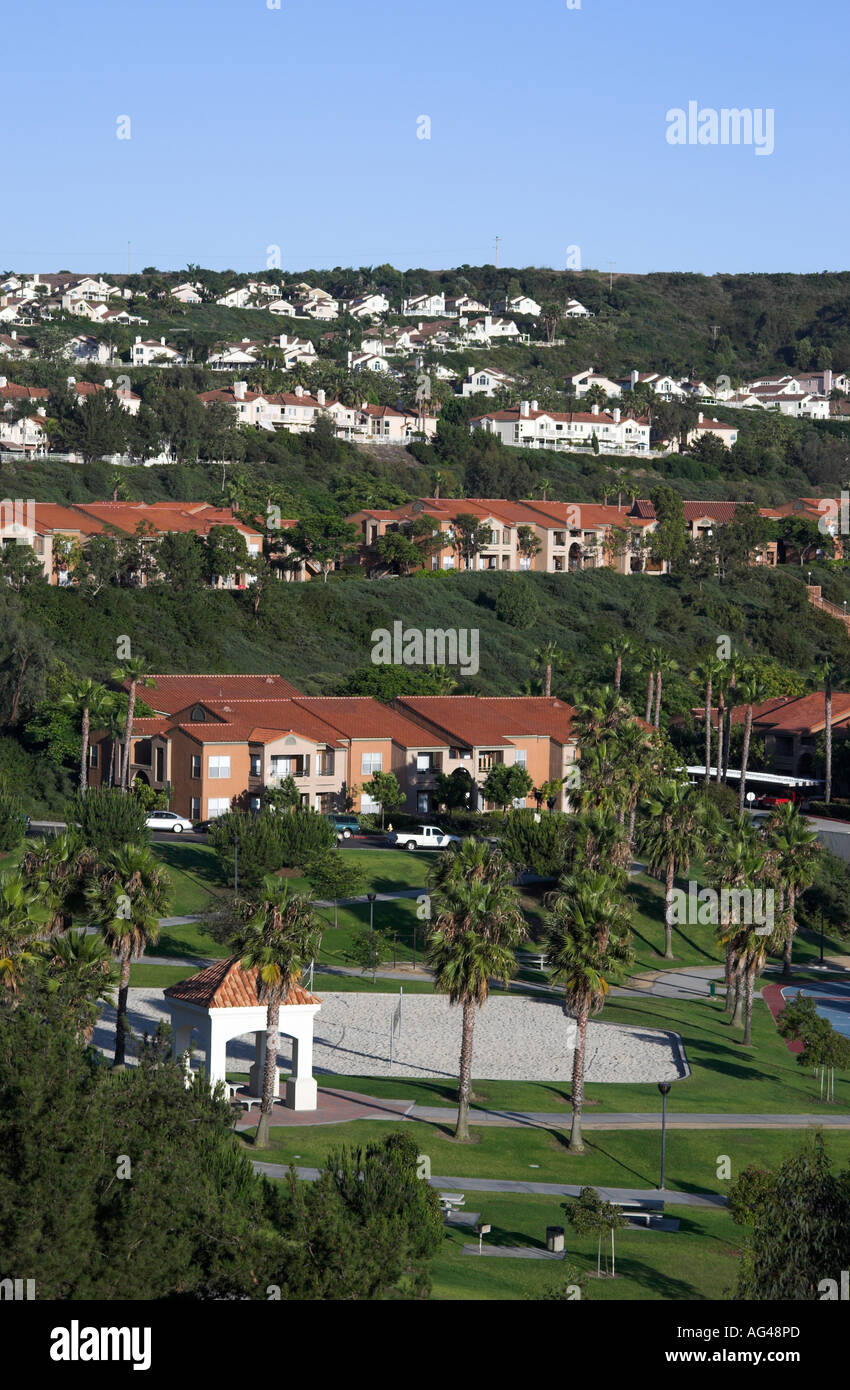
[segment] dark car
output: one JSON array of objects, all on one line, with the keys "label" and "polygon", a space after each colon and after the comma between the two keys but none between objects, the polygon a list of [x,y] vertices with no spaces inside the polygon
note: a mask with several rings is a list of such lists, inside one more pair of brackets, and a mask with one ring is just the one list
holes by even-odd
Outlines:
[{"label": "dark car", "polygon": [[334,830],[338,839],[345,839],[360,833],[360,825],[358,817],[352,814],[334,813],[326,817]]}]

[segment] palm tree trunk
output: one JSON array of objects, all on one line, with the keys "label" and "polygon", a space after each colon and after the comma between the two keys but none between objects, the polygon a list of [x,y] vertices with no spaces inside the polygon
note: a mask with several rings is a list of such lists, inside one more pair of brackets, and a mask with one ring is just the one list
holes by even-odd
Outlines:
[{"label": "palm tree trunk", "polygon": [[706,788],[709,784],[710,778],[711,744],[712,744],[711,727],[712,703],[712,680],[709,675],[706,688],[705,725],[705,774],[704,781]]},{"label": "palm tree trunk", "polygon": [[622,668],[622,658],[619,654],[616,659],[614,682],[614,689],[618,694],[621,688]]},{"label": "palm tree trunk", "polygon": [[734,950],[731,943],[726,945],[724,962],[725,972],[725,987],[726,991],[725,1010],[727,1016],[731,1017],[734,1006],[734,971],[735,957]]},{"label": "palm tree trunk", "polygon": [[722,768],[723,733],[724,727],[724,696],[721,689],[718,701],[717,761],[715,781],[718,786],[721,782]]},{"label": "palm tree trunk", "polygon": [[748,703],[746,716],[742,752],[741,771],[738,808],[739,815],[743,814],[745,805],[746,783],[746,776],[753,720],[753,705]]},{"label": "palm tree trunk", "polygon": [[660,726],[661,699],[662,695],[662,673],[659,668],[656,675],[656,694],[654,720],[654,726],[657,730]]},{"label": "palm tree trunk", "polygon": [[459,1075],[457,1123],[454,1138],[460,1141],[469,1141],[469,1107],[471,1084],[471,1073],[475,1008],[474,1001],[465,999],[462,1006],[462,1038]]},{"label": "palm tree trunk", "polygon": [[745,995],[745,1019],[743,1045],[747,1046],[751,1045],[751,1030],[754,988],[754,982],[756,963],[754,958],[746,972]]},{"label": "palm tree trunk", "polygon": [[795,913],[796,885],[788,884],[788,926],[783,961],[783,976],[790,976],[792,972],[792,963],[793,941],[796,930]]},{"label": "palm tree trunk", "polygon": [[121,958],[119,989],[117,999],[115,1046],[113,1069],[123,1069],[125,1064],[126,1042],[126,1016],[130,975],[130,960],[128,955]]},{"label": "palm tree trunk", "polygon": [[254,1144],[256,1148],[268,1147],[269,1143],[270,1118],[275,1096],[275,1076],[279,1047],[279,1030],[280,1000],[269,1001],[267,1008],[267,1026],[263,1081],[263,1092],[257,1129]]},{"label": "palm tree trunk", "polygon": [[650,671],[648,682],[646,708],[646,712],[645,717],[646,723],[651,723],[655,679],[654,681],[655,671]]},{"label": "palm tree trunk", "polygon": [[665,910],[665,959],[674,960],[672,945],[672,940],[673,920],[672,922],[675,861],[671,855],[667,860],[666,879]]},{"label": "palm tree trunk", "polygon": [[742,956],[736,966],[735,975],[735,1001],[732,1022],[732,1026],[741,1026],[744,1000],[744,979],[746,964],[746,957]]},{"label": "palm tree trunk", "polygon": [[831,686],[828,682],[825,694],[825,802],[829,805],[831,798],[832,770],[832,697]]},{"label": "palm tree trunk", "polygon": [[85,792],[87,789],[88,779],[87,775],[88,765],[89,731],[89,709],[87,705],[82,712],[82,742],[80,772],[80,789]]},{"label": "palm tree trunk", "polygon": [[552,668],[551,663],[547,663],[545,673],[545,695],[547,698],[551,697],[551,690]]},{"label": "palm tree trunk", "polygon": [[573,1063],[571,1096],[572,1106],[572,1122],[568,1147],[571,1152],[585,1152],[582,1137],[582,1117],[584,1097],[584,1076],[586,1049],[586,1038],[588,1018],[588,1007],[585,1003],[576,1016],[577,1029],[576,1042]]},{"label": "palm tree trunk", "polygon": [[131,679],[127,713],[127,719],[124,738],[122,774],[121,785],[125,791],[129,790],[130,753],[133,722],[136,699],[136,681]]},{"label": "palm tree trunk", "polygon": [[633,853],[636,816],[636,804],[633,804],[630,810],[628,826],[628,845],[630,861]]}]

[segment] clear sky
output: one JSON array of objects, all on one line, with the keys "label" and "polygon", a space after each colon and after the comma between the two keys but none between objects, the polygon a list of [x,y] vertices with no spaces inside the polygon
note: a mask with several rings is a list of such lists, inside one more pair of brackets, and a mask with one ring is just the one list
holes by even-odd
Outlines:
[{"label": "clear sky", "polygon": [[[0,270],[119,271],[147,266],[261,270],[276,245],[285,270],[384,263],[434,268],[493,261],[495,237],[500,237],[499,265],[566,267],[568,246],[577,247],[580,266],[625,271],[815,271],[848,267],[848,0],[806,6],[786,0],[585,0],[530,0],[279,0],[150,0],[6,1],[2,113],[5,204],[0,233]],[[667,112],[695,101],[702,108],[774,111],[774,153],[759,156],[753,146],[669,144]],[[129,139],[118,139],[119,117],[130,117]]]}]

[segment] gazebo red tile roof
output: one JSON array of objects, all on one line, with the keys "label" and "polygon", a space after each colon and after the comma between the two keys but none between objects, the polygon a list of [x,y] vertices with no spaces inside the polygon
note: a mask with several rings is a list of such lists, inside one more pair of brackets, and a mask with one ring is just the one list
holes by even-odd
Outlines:
[{"label": "gazebo red tile roof", "polygon": [[[258,997],[256,969],[245,971],[237,956],[214,963],[196,974],[169,987],[164,992],[165,996],[203,1008],[224,1008],[257,1007],[261,1002]],[[301,985],[293,985],[281,1006],[320,1004],[321,999],[305,990]]]}]

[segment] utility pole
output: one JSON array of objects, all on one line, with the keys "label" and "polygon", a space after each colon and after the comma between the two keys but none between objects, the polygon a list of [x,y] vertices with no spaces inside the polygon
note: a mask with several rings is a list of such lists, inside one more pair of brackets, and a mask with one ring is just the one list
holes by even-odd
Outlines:
[{"label": "utility pole", "polygon": [[495,258],[494,262],[496,269],[499,265],[499,249],[501,237],[496,236],[495,241]]},{"label": "utility pole", "polygon": [[613,267],[615,262],[609,260],[609,294],[612,290],[613,286]]}]

